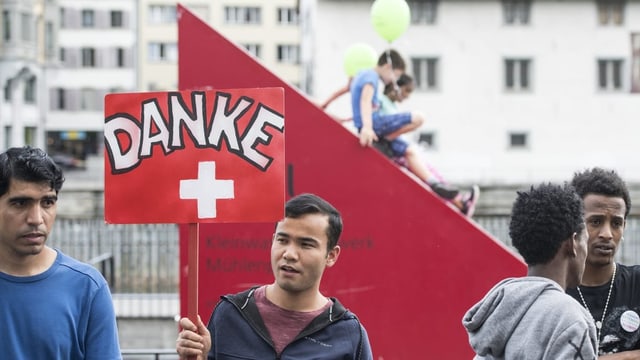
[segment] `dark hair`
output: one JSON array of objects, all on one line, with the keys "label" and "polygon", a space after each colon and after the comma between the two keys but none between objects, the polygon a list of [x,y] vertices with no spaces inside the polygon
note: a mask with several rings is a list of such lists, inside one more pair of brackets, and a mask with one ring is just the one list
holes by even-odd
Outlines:
[{"label": "dark hair", "polygon": [[531,188],[528,192],[518,192],[512,208],[509,232],[512,242],[529,266],[548,263],[556,254],[562,242],[571,237],[575,233],[581,234],[585,227],[583,204],[581,199],[572,186],[566,183],[562,186],[548,183]]},{"label": "dark hair", "polygon": [[390,83],[385,85],[384,93],[385,95],[389,94],[397,88],[399,88],[406,85],[410,85],[414,82],[413,78],[409,75],[405,73],[402,73],[398,78],[396,81],[396,84]]},{"label": "dark hair", "polygon": [[575,188],[580,197],[584,199],[589,194],[603,195],[609,197],[618,197],[623,199],[625,203],[625,219],[628,215],[631,208],[631,202],[628,188],[626,184],[614,170],[608,170],[597,167],[575,173],[571,183]]},{"label": "dark hair", "polygon": [[313,194],[305,193],[292,198],[285,204],[285,217],[290,218],[298,218],[307,214],[322,214],[328,216],[328,224],[326,232],[328,238],[328,242],[327,246],[329,251],[334,248],[337,244],[342,231],[343,225],[341,216],[337,209],[323,199]]},{"label": "dark hair", "polygon": [[0,154],[0,196],[4,195],[8,190],[12,179],[31,182],[47,182],[57,194],[62,187],[64,180],[63,174],[61,168],[41,149],[25,146],[23,147],[13,147]]},{"label": "dark hair", "polygon": [[398,69],[403,71],[407,68],[404,60],[400,54],[396,50],[388,49],[380,55],[378,61],[377,65],[380,66],[387,64],[390,60],[393,70]]}]

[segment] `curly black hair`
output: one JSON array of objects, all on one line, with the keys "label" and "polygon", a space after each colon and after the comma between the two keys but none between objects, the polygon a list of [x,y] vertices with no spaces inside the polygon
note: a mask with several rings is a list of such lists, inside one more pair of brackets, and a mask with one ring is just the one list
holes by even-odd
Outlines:
[{"label": "curly black hair", "polygon": [[628,188],[626,184],[618,174],[613,170],[604,169],[599,167],[594,168],[575,173],[571,183],[574,187],[581,198],[585,198],[587,194],[603,195],[609,197],[618,197],[623,199],[625,203],[625,220],[629,213],[631,208],[631,202]]},{"label": "curly black hair", "polygon": [[548,183],[543,183],[525,192],[518,192],[512,208],[509,232],[513,244],[529,266],[548,263],[556,254],[562,243],[576,233],[580,233],[585,230],[583,204],[581,199],[572,186],[568,184],[560,185]]},{"label": "curly black hair", "polygon": [[8,190],[12,179],[31,182],[47,182],[57,194],[60,190],[65,180],[61,168],[41,149],[28,146],[22,147],[13,147],[0,154],[0,196],[5,194]]}]

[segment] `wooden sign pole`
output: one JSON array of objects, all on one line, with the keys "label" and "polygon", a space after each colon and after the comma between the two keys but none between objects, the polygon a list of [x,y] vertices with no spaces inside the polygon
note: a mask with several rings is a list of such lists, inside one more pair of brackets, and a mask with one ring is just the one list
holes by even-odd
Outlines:
[{"label": "wooden sign pole", "polygon": [[199,251],[199,223],[190,223],[188,230],[189,234],[188,249],[188,263],[187,300],[187,317],[195,324],[197,324],[198,309],[198,277],[199,269],[198,265]]}]

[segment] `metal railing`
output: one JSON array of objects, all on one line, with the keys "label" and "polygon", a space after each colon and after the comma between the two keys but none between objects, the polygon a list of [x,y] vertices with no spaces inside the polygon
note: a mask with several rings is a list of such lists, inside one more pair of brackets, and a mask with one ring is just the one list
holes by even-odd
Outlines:
[{"label": "metal railing", "polygon": [[[79,220],[59,219],[55,224],[49,244],[60,249],[69,255],[92,264],[98,268],[109,282],[116,301],[124,307],[121,311],[129,317],[135,317],[138,311],[142,317],[152,317],[156,314],[170,315],[177,305],[179,266],[179,235],[178,226],[171,224],[117,225],[106,224],[101,220]],[[633,216],[628,219],[625,231],[625,238],[617,254],[617,261],[626,264],[640,264],[640,217]],[[509,216],[481,216],[474,218],[477,224],[509,247],[512,247],[508,232]],[[159,309],[155,312],[147,313],[137,310],[134,306],[144,310]]]}]

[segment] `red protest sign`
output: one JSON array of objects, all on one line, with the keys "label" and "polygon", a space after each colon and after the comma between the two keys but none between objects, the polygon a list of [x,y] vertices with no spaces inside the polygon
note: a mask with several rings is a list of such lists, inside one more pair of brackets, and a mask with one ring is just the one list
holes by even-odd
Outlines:
[{"label": "red protest sign", "polygon": [[284,166],[284,97],[283,88],[254,88],[246,89],[108,94],[105,98],[105,220],[109,223],[165,223],[274,222],[281,218],[285,199]]}]

